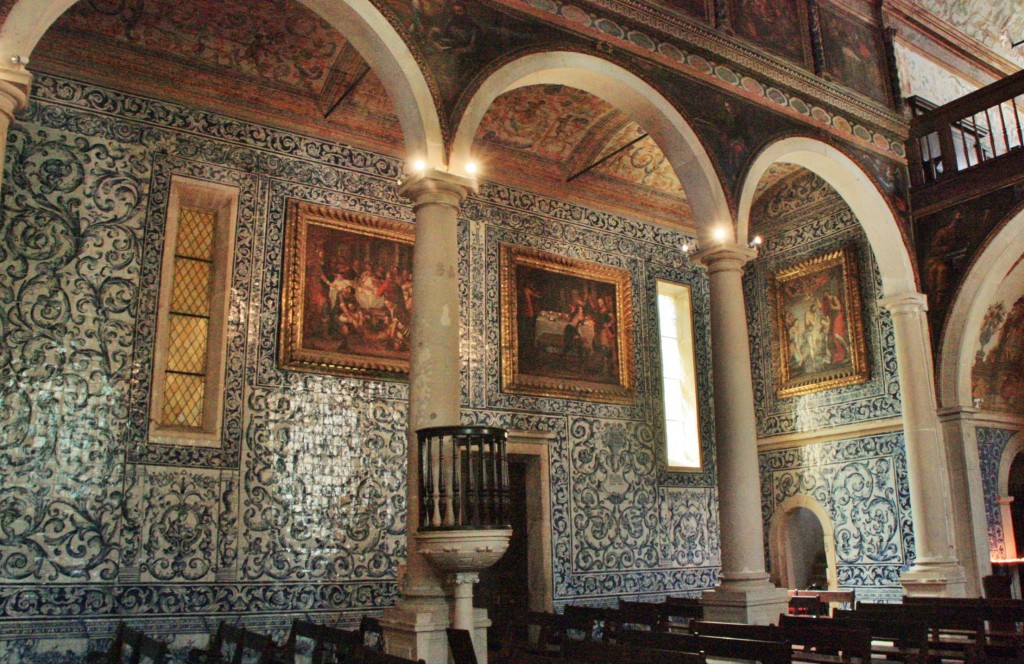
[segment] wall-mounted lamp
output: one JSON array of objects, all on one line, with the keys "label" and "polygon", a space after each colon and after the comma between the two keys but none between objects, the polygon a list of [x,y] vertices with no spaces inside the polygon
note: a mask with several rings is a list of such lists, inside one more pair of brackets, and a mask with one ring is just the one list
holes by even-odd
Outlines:
[{"label": "wall-mounted lamp", "polygon": [[11,63],[15,65],[29,65],[29,57],[25,56],[18,55],[14,55],[10,57]]},{"label": "wall-mounted lamp", "polygon": [[763,240],[760,235],[756,235],[749,241],[748,246],[753,249],[757,249],[759,247],[763,244]]},{"label": "wall-mounted lamp", "polygon": [[681,249],[682,253],[687,256],[696,252],[699,251],[699,245],[696,239],[687,240],[682,244]]},{"label": "wall-mounted lamp", "polygon": [[465,170],[467,174],[471,175],[471,176],[476,174],[478,170],[478,165],[474,162],[468,162],[465,166]]}]

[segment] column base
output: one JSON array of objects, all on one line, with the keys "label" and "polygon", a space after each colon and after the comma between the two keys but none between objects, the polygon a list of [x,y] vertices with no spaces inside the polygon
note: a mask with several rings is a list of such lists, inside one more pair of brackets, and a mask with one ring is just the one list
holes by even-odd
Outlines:
[{"label": "column base", "polygon": [[947,597],[966,597],[966,576],[964,570],[958,563],[951,561],[938,562],[915,564],[907,571],[901,575],[900,581],[906,596]]},{"label": "column base", "polygon": [[450,626],[450,605],[444,597],[421,597],[403,598],[397,606],[385,610],[381,623],[384,633],[385,646],[388,653],[413,660],[421,659],[430,664],[447,664],[449,656],[446,628]]},{"label": "column base", "polygon": [[779,615],[788,612],[789,593],[786,589],[777,588],[767,581],[731,583],[724,582],[713,590],[707,591],[702,595],[701,601],[704,611],[704,619],[710,621],[765,625],[778,623]]}]

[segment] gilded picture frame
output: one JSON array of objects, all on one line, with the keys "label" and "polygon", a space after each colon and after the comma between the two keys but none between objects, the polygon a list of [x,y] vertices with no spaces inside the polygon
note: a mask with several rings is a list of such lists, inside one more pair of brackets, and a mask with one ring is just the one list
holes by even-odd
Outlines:
[{"label": "gilded picture frame", "polygon": [[406,378],[409,371],[409,314],[411,310],[411,283],[414,228],[409,224],[292,199],[287,202],[279,350],[279,366],[285,369],[329,374],[397,380]]},{"label": "gilded picture frame", "polygon": [[627,270],[578,260],[519,246],[501,245],[500,252],[501,361],[502,391],[510,393],[627,404],[635,402],[635,386],[631,278]]},{"label": "gilded picture frame", "polygon": [[852,244],[780,270],[773,276],[773,353],[776,359],[776,394],[782,398],[796,396],[866,382],[870,377],[861,314],[862,305],[856,250]]}]

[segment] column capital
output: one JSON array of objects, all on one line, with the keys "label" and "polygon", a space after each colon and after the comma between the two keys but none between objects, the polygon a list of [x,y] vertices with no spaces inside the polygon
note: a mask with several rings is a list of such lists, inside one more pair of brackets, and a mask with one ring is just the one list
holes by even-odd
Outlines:
[{"label": "column capital", "polygon": [[10,121],[16,112],[23,110],[28,107],[29,94],[34,76],[23,67],[15,69],[9,68],[0,68],[0,112]]},{"label": "column capital", "polygon": [[921,293],[912,291],[907,291],[884,297],[879,300],[879,305],[886,309],[893,315],[910,314],[920,312],[922,313],[928,311],[927,300],[927,296]]},{"label": "column capital", "polygon": [[696,255],[697,260],[706,266],[710,273],[729,270],[740,271],[745,264],[757,256],[757,250],[748,246],[734,243],[715,244],[707,249],[700,250]]},{"label": "column capital", "polygon": [[414,203],[414,207],[432,203],[437,204],[448,205],[458,209],[462,202],[469,194],[478,190],[478,184],[476,180],[437,170],[429,170],[422,173],[417,173],[405,178],[399,182],[399,194]]}]

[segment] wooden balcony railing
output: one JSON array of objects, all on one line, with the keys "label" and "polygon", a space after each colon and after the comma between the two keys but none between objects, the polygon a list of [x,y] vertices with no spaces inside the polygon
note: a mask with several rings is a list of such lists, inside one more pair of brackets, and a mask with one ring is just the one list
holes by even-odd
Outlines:
[{"label": "wooden balcony railing", "polygon": [[915,115],[912,119],[908,144],[912,184],[917,188],[949,180],[969,171],[987,171],[1010,154],[1024,152],[1024,70],[950,103],[937,107],[915,97],[908,100]]},{"label": "wooden balcony railing", "polygon": [[503,428],[468,426],[464,427],[436,427],[417,430],[420,464],[420,530],[509,528],[510,498],[506,445],[507,433]]}]

